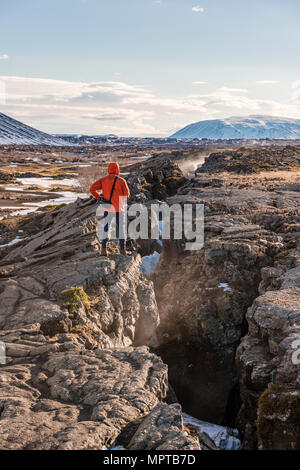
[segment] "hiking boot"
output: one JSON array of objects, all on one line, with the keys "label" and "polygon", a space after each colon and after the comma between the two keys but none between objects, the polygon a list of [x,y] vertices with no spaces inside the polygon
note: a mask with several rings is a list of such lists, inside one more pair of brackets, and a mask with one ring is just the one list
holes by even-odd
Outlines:
[{"label": "hiking boot", "polygon": [[100,256],[108,256],[108,253],[106,248],[101,248],[100,252]]}]

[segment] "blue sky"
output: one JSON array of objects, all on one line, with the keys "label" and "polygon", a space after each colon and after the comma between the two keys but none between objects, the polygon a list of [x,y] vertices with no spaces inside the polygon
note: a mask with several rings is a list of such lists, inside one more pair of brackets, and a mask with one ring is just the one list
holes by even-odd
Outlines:
[{"label": "blue sky", "polygon": [[300,118],[300,82],[299,57],[300,43],[299,22],[300,0],[71,0],[0,0],[0,94],[5,83],[5,104],[2,98],[1,111],[47,132],[132,135],[167,135],[191,122],[237,115],[264,114]]}]

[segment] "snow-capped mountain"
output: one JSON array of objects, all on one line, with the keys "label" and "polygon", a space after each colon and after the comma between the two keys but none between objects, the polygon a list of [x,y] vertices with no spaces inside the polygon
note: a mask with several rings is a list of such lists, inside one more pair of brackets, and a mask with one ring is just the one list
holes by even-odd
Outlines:
[{"label": "snow-capped mountain", "polygon": [[188,125],[171,136],[171,138],[184,139],[202,138],[213,139],[263,139],[267,138],[278,139],[300,139],[300,119],[292,119],[269,116],[263,116],[253,115],[246,117],[233,117],[217,120],[210,120],[202,121]]},{"label": "snow-capped mountain", "polygon": [[0,112],[0,145],[41,145],[64,146],[71,144],[62,139],[54,137],[50,135],[37,130],[18,121]]}]

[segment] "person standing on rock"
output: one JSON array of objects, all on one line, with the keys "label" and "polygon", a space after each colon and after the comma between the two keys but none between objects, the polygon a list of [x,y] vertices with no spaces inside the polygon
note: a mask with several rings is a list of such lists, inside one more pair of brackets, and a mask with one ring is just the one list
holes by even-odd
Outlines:
[{"label": "person standing on rock", "polygon": [[[116,230],[119,235],[120,254],[127,255],[125,246],[126,242],[125,235],[125,201],[131,195],[127,184],[125,180],[119,176],[120,171],[118,163],[112,161],[108,166],[108,175],[98,180],[91,185],[90,192],[95,199],[100,202],[108,203],[110,207],[106,207],[104,211],[104,216],[107,221],[106,225],[104,227],[104,236],[102,239],[102,243],[101,256],[107,256],[107,251],[108,233],[111,224],[115,217],[116,223]],[[102,195],[97,191],[102,190]]]}]

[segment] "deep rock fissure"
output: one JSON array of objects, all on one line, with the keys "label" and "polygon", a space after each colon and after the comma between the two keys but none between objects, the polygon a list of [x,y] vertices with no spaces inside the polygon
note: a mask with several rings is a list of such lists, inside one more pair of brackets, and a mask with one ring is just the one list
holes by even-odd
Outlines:
[{"label": "deep rock fissure", "polygon": [[[160,346],[153,350],[168,365],[169,375],[169,382],[185,412],[198,419],[231,427],[236,427],[236,419],[242,403],[240,396],[239,383],[235,357],[237,349],[248,330],[248,324],[245,317],[248,309],[259,294],[258,287],[261,281],[260,270],[260,264],[253,265],[253,279],[251,287],[251,294],[240,307],[242,318],[239,337],[231,346],[232,352],[232,360],[230,373],[231,387],[227,385],[225,403],[222,408],[218,406],[220,395],[224,393],[224,382],[228,384],[227,375],[228,371],[221,372],[220,367],[220,357],[224,351],[219,354],[211,345],[204,332],[198,329],[199,339],[195,340],[189,335],[185,338],[182,330],[176,331],[177,337],[171,341],[164,339],[166,329],[163,324],[163,333],[158,335],[160,339]],[[161,303],[162,277],[160,272],[161,262],[151,275],[159,307]],[[181,312],[171,311],[175,322],[181,316]],[[178,255],[175,249],[175,256],[179,256],[179,263],[184,259],[186,255]],[[178,297],[184,297],[185,289],[177,292]],[[198,309],[205,308],[205,301],[202,305],[198,303]],[[168,261],[170,259],[170,246],[167,250]],[[161,256],[163,260],[165,251],[163,250]],[[266,263],[271,258],[266,257]],[[216,363],[213,362],[216,357]]]},{"label": "deep rock fissure", "polygon": [[[225,409],[221,420],[215,414],[216,405],[213,406],[207,405],[206,384],[206,373],[202,374],[202,369],[203,363],[207,354],[214,353],[209,351],[209,344],[204,341],[200,345],[198,341],[193,342],[188,338],[182,338],[160,344],[156,347],[150,349],[157,355],[168,365],[168,375],[170,388],[173,392],[168,395],[167,400],[169,403],[178,402],[182,405],[183,411],[189,415],[204,421],[223,425],[232,428],[236,427],[236,418],[241,405],[237,371],[234,363],[233,367],[235,384],[229,392]],[[167,254],[168,258],[174,256],[179,256],[176,248],[169,243],[163,243],[163,247],[160,251],[162,257]],[[151,256],[155,252],[154,248],[144,243],[138,250],[142,256]],[[156,281],[159,274],[160,267],[159,263],[149,277],[154,280],[154,291],[161,289],[161,283],[158,287]],[[210,397],[216,393],[216,402],[218,395],[218,388],[222,389],[222,382],[217,382],[212,385],[210,392]],[[242,337],[247,333],[247,323],[244,318],[244,323]],[[210,374],[212,381],[215,380],[213,366]],[[204,358],[203,361],[199,360],[195,367],[195,358]],[[239,340],[234,346],[235,352],[240,342]],[[253,299],[252,298],[244,313],[251,304]],[[205,391],[202,395],[201,391],[202,387]],[[199,402],[203,404],[199,410]],[[257,282],[257,288],[260,281],[260,278]],[[203,381],[200,379],[204,374]]]}]

